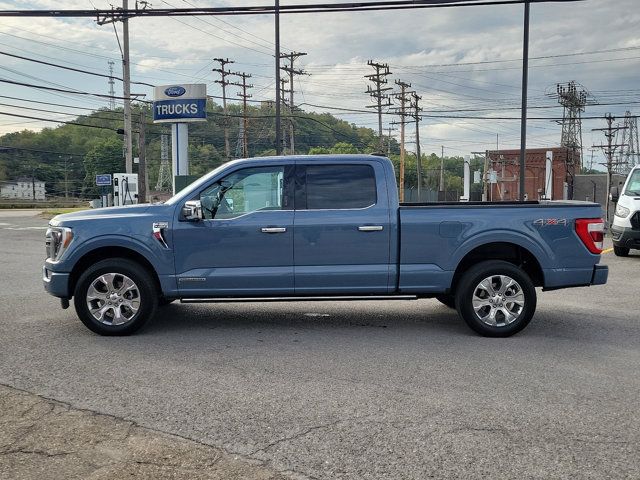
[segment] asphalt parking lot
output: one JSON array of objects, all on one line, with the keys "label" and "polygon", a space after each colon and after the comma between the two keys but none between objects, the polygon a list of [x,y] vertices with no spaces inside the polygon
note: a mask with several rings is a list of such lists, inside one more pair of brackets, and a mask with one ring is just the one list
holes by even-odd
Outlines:
[{"label": "asphalt parking lot", "polygon": [[434,300],[378,302],[329,302],[203,305],[169,305],[135,337],[105,338],[91,333],[76,318],[73,309],[61,310],[57,300],[45,294],[40,281],[46,220],[25,214],[0,212],[0,384],[161,432],[189,439],[291,478],[321,479],[526,478],[640,478],[640,251],[625,260],[606,253],[602,261],[611,267],[607,286],[540,293],[535,320],[521,334],[504,340],[476,337],[451,311]]}]

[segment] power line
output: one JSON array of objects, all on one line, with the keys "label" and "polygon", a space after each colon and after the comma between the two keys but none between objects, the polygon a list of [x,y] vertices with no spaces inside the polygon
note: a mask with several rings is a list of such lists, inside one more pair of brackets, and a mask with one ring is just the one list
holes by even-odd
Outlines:
[{"label": "power line", "polygon": [[[22,86],[65,93],[80,95],[91,96],[108,99],[112,98],[110,95],[87,92],[68,89],[64,89],[33,84],[22,82],[15,81],[7,79],[0,78],[0,82],[5,83]],[[153,103],[150,101],[148,101],[130,97],[129,99],[133,99],[143,103]],[[120,100],[126,100],[127,98],[119,96],[113,97]]]},{"label": "power line", "polygon": [[[66,66],[43,61],[19,55],[13,54],[6,52],[0,51],[0,55],[8,56],[11,57],[27,61],[54,67],[85,74],[109,79],[113,79],[118,80],[122,82],[124,80],[120,77],[118,77],[111,74],[103,74]],[[137,82],[133,81],[129,83],[153,87],[155,86],[149,83],[141,82]]]}]

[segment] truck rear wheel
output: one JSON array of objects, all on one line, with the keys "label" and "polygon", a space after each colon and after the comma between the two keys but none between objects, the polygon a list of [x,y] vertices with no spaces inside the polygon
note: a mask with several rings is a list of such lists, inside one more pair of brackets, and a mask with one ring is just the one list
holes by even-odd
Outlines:
[{"label": "truck rear wheel", "polygon": [[158,294],[155,281],[146,269],[137,263],[126,259],[117,258],[103,260],[91,266],[82,274],[77,283],[74,294],[74,303],[77,314],[86,327],[96,333],[107,336],[126,335],[133,333],[143,326],[154,314],[158,301]]},{"label": "truck rear wheel", "polygon": [[614,254],[619,257],[626,257],[629,255],[630,249],[625,247],[621,247],[615,246],[613,247],[614,251]]},{"label": "truck rear wheel", "polygon": [[510,336],[520,331],[528,325],[532,318],[536,308],[536,292],[533,283],[525,271],[508,262],[497,260],[491,260],[478,263],[465,272],[457,286],[456,297],[456,307],[459,314],[472,329],[483,336],[494,337],[505,337]]}]

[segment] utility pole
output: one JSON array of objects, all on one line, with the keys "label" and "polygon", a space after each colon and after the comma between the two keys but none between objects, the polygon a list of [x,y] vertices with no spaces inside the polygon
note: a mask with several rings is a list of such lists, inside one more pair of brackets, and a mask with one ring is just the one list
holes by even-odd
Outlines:
[{"label": "utility pole", "polygon": [[[291,90],[286,88],[286,84],[290,81],[285,78],[280,78],[280,91],[281,95],[280,100],[281,107],[287,107],[286,95]],[[285,127],[283,125],[282,128],[281,136],[282,142],[282,154],[287,156],[287,143],[285,131]]]},{"label": "utility pole", "polygon": [[[123,76],[124,121],[124,147],[125,167],[126,173],[132,173],[133,169],[132,144],[131,98],[130,85],[129,35],[128,17],[124,15],[119,16],[116,13],[118,9],[112,9],[112,13],[98,18],[97,23],[101,25],[118,21],[122,21],[123,27],[123,41],[121,46],[116,28],[114,28],[120,49],[122,58]],[[128,0],[122,0],[122,11],[128,11]],[[147,8],[147,2],[143,2],[143,9]]]},{"label": "utility pole", "polygon": [[423,110],[419,105],[419,101],[423,97],[418,96],[416,92],[412,92],[412,99],[411,106],[413,109],[413,118],[415,122],[415,127],[416,131],[415,135],[416,139],[416,159],[417,181],[417,188],[418,202],[421,202],[422,198],[421,192],[422,188],[422,169],[421,152],[419,130],[419,123],[421,119],[419,112]]},{"label": "utility pole", "polygon": [[254,86],[251,84],[246,84],[247,79],[252,77],[252,74],[242,73],[238,73],[237,76],[241,77],[243,83],[231,83],[235,85],[242,87],[242,93],[236,94],[243,99],[243,133],[242,144],[243,158],[249,158],[248,141],[248,109],[247,100],[253,96],[247,93],[248,89],[252,88]]},{"label": "utility pole", "polygon": [[223,123],[225,147],[225,159],[230,160],[229,126],[229,122],[227,106],[226,87],[230,82],[226,80],[226,76],[234,74],[225,69],[226,64],[236,63],[233,61],[228,59],[218,58],[213,58],[214,62],[218,62],[220,64],[220,68],[215,68],[211,70],[220,73],[221,79],[219,80],[215,80],[215,83],[219,83],[222,87],[223,107],[224,118]]},{"label": "utility pole", "polygon": [[289,64],[280,68],[289,74],[289,111],[290,115],[289,124],[290,148],[290,154],[295,155],[295,137],[293,116],[294,110],[294,75],[304,75],[308,73],[299,68],[297,71],[294,67],[294,63],[298,58],[308,54],[303,52],[292,52],[288,54],[282,54],[280,58],[289,60]]},{"label": "utility pole", "polygon": [[392,131],[396,131],[397,130],[390,125],[386,128],[388,129],[387,144],[387,157],[389,157],[390,159],[391,153],[391,142],[392,138],[391,133]]},{"label": "utility pole", "polygon": [[441,146],[440,168],[440,172],[439,189],[442,192],[444,192],[444,146]]},{"label": "utility pole", "polygon": [[605,154],[606,160],[604,164],[607,169],[607,180],[606,203],[606,219],[608,224],[610,219],[609,208],[609,193],[612,185],[612,175],[616,166],[614,159],[616,149],[624,145],[618,144],[614,144],[613,142],[619,130],[627,128],[623,126],[614,126],[615,117],[609,113],[604,116],[608,126],[605,128],[592,129],[592,131],[602,131],[604,134],[607,142],[606,145],[594,145],[593,148],[601,148]]},{"label": "utility pole", "polygon": [[144,109],[141,109],[139,115],[138,153],[139,162],[138,167],[138,203],[147,203],[148,195],[148,175],[146,161],[145,124],[145,113]]},{"label": "utility pole", "polygon": [[382,87],[388,83],[386,77],[391,74],[388,64],[377,63],[371,60],[366,63],[375,69],[376,73],[369,75],[364,75],[368,80],[374,84],[373,88],[368,84],[366,93],[367,93],[377,102],[373,105],[366,105],[367,108],[377,108],[378,122],[379,148],[380,152],[384,151],[383,135],[382,130],[382,108],[391,106],[391,100],[385,92],[391,90],[391,87]]},{"label": "utility pole", "polygon": [[[125,167],[126,173],[133,173],[132,140],[131,98],[130,85],[130,69],[129,46],[129,30],[128,19],[125,15],[122,20],[123,26],[123,85],[124,107],[125,152]],[[128,0],[123,0],[123,10],[128,10]]]},{"label": "utility pole", "polygon": [[409,103],[409,95],[414,93],[406,90],[411,87],[411,84],[397,79],[395,83],[400,87],[400,93],[393,94],[400,102],[400,107],[395,109],[401,118],[399,122],[400,126],[400,154],[399,177],[399,195],[400,203],[404,201],[405,166],[405,130],[406,118],[409,114],[407,112],[407,107]]}]

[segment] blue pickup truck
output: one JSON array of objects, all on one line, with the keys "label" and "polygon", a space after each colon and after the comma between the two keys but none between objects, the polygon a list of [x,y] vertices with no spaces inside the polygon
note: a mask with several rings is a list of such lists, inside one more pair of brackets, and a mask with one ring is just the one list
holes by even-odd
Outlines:
[{"label": "blue pickup truck", "polygon": [[604,225],[599,204],[583,202],[466,203],[400,204],[391,160],[373,154],[271,157],[237,160],[224,164],[162,204],[96,209],[54,217],[46,234],[47,258],[43,270],[44,288],[67,308],[72,298],[80,320],[91,330],[102,335],[121,335],[133,333],[152,317],[157,308],[178,299],[182,302],[257,301],[261,300],[435,298],[456,311],[474,331],[486,336],[505,337],[524,329],[536,311],[536,286],[547,290],[607,283],[608,267],[599,265]]}]

